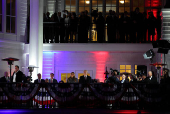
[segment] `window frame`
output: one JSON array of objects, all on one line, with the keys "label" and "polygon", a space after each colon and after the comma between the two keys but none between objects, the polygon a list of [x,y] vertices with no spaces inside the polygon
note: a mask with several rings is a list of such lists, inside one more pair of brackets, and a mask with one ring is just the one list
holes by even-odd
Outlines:
[{"label": "window frame", "polygon": [[[17,32],[16,28],[18,27],[16,26],[17,24],[16,25],[17,19],[17,15],[16,17],[17,13],[17,9],[16,11],[17,5],[17,0],[15,0],[15,16],[12,16],[12,2],[11,1],[13,0],[10,0],[10,15],[7,15],[7,3],[5,3],[6,7],[6,8],[5,12],[6,10],[5,15],[6,13],[5,18],[6,23],[5,24],[6,28],[5,33],[10,34],[16,34]],[[15,18],[15,32],[13,33],[11,32],[12,30],[12,25],[11,27],[12,19],[13,18]],[[10,17],[10,32],[8,32],[7,31],[7,17]],[[7,2],[7,1],[6,0],[6,2]]]},{"label": "window frame", "polygon": [[131,71],[131,72],[129,72],[127,73],[132,73],[132,68],[132,65],[129,66],[131,67],[130,69],[128,69],[126,67],[127,66],[130,64],[127,64],[125,65],[125,69],[121,69],[121,65],[122,65],[124,64],[120,64],[119,67],[119,69],[120,73],[124,73],[120,71],[122,70],[126,70],[124,72],[128,72],[126,71],[129,70]]},{"label": "window frame", "polygon": [[[69,11],[67,12],[76,12],[76,0],[74,0],[75,2],[75,11],[70,10],[72,9],[72,6],[71,1],[73,0],[69,0],[70,2],[69,7]],[[67,10],[66,5],[66,0],[65,2],[65,8],[63,9]]]}]

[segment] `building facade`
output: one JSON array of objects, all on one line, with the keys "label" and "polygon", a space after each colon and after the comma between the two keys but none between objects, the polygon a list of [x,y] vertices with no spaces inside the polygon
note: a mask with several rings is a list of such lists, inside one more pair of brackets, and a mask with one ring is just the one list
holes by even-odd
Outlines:
[{"label": "building facade", "polygon": [[[143,58],[143,54],[148,50],[152,48],[152,44],[92,44],[43,44],[43,13],[49,12],[52,14],[59,11],[64,13],[63,10],[67,10],[71,12],[76,12],[77,15],[79,15],[81,11],[88,10],[90,15],[92,12],[92,8],[94,11],[97,7],[99,12],[102,12],[105,17],[107,16],[109,10],[115,10],[118,15],[126,11],[130,14],[136,7],[140,7],[140,12],[146,12],[153,11],[155,16],[157,11],[161,10],[165,3],[164,1],[158,0],[0,0],[0,48],[0,58],[11,57],[15,57],[21,60],[18,62],[14,62],[14,65],[18,64],[23,72],[28,75],[27,69],[21,68],[30,65],[34,65],[40,67],[34,71],[33,75],[33,79],[37,79],[36,74],[41,72],[43,78],[49,78],[49,74],[54,71],[55,75],[55,78],[59,80],[64,80],[68,77],[70,72],[75,72],[77,78],[81,75],[84,69],[87,69],[92,78],[97,78],[103,81],[104,77],[105,68],[111,69],[109,68],[117,69],[122,72],[126,72],[135,73],[136,69],[136,65],[146,65],[149,71],[151,70],[150,65],[150,61]],[[9,72],[9,68],[7,63],[0,61],[0,75],[2,76],[5,71]],[[163,60],[161,54],[156,54],[154,61],[157,62],[162,62]],[[27,44],[28,36],[28,29],[30,29],[29,36],[29,44]]]}]

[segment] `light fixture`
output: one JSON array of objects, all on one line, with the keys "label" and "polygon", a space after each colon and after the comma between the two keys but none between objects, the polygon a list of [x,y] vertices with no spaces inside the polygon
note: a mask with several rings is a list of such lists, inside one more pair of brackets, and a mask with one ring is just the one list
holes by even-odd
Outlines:
[{"label": "light fixture", "polygon": [[86,1],[86,4],[90,4],[90,1]]},{"label": "light fixture", "polygon": [[120,3],[123,4],[124,4],[124,0],[121,0]]},{"label": "light fixture", "polygon": [[143,55],[145,60],[146,59],[152,59],[153,58],[155,54],[153,50],[151,49],[149,50],[145,53]]}]

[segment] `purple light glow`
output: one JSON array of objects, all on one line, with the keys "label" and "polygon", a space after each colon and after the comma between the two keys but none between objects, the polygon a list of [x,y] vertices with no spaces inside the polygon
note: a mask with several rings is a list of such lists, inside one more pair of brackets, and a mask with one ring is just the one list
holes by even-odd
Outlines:
[{"label": "purple light glow", "polygon": [[5,110],[0,110],[0,114],[19,114],[27,112],[31,112],[27,110],[23,110],[13,109],[3,109]]}]

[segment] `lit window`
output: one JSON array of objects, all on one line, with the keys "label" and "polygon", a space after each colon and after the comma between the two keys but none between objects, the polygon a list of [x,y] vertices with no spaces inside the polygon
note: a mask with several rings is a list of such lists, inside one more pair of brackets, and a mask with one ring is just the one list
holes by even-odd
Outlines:
[{"label": "lit window", "polygon": [[109,13],[109,9],[110,10],[116,11],[116,0],[106,0],[106,13]]},{"label": "lit window", "polygon": [[16,21],[16,0],[6,0],[6,32],[9,33],[15,33],[15,29],[16,25],[15,27]]},{"label": "lit window", "polygon": [[67,83],[67,79],[70,77],[71,73],[61,73],[61,80],[65,83]]},{"label": "lit window", "polygon": [[144,12],[144,2],[146,1],[142,0],[133,0],[133,11],[135,11],[136,7],[139,7],[140,11],[140,12]]},{"label": "lit window", "polygon": [[131,73],[131,65],[120,65],[120,73],[126,72]]},{"label": "lit window", "polygon": [[90,4],[90,0],[79,0],[79,12],[81,13],[83,11],[87,10],[89,13]]},{"label": "lit window", "polygon": [[76,12],[76,0],[65,0],[65,10],[67,10],[69,12]]},{"label": "lit window", "polygon": [[135,74],[137,74],[137,66],[139,65],[135,65]]},{"label": "lit window", "polygon": [[124,13],[126,10],[129,14],[130,12],[130,0],[119,0],[119,13]]}]

